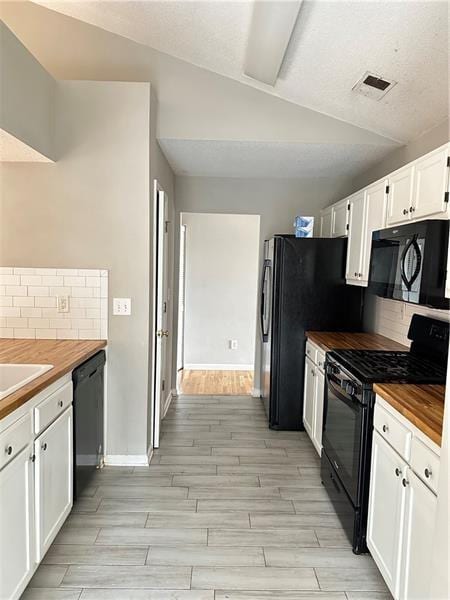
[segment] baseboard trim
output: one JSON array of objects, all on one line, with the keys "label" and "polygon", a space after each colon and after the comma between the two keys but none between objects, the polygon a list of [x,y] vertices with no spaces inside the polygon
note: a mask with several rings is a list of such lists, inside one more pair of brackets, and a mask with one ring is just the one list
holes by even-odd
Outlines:
[{"label": "baseboard trim", "polygon": [[166,415],[171,403],[174,396],[174,390],[170,390],[169,394],[167,395],[166,400],[164,406],[163,412],[162,419],[164,419]]},{"label": "baseboard trim", "polygon": [[149,457],[145,454],[141,455],[106,455],[104,459],[105,465],[110,466],[148,466],[149,462]]},{"label": "baseboard trim", "polygon": [[230,370],[235,371],[254,371],[254,364],[184,364],[184,370],[213,370],[226,371]]},{"label": "baseboard trim", "polygon": [[253,388],[251,393],[252,397],[258,398],[262,397],[262,391],[260,389],[254,388]]},{"label": "baseboard trim", "polygon": [[147,454],[148,465],[150,465],[154,452],[154,450],[151,446],[150,448],[149,446]]}]

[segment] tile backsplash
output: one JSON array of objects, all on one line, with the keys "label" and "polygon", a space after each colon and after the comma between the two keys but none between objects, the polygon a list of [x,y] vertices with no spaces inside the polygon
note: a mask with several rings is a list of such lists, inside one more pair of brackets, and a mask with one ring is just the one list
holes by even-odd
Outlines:
[{"label": "tile backsplash", "polygon": [[[59,339],[107,339],[108,315],[108,270],[99,269],[20,268],[15,267],[0,267],[0,338]],[[63,312],[58,311],[58,298],[68,297],[68,311]]]},{"label": "tile backsplash", "polygon": [[382,298],[370,294],[366,294],[364,314],[364,322],[365,330],[378,333],[405,345],[409,346],[410,342],[407,337],[408,331],[412,316],[415,313],[442,320],[450,321],[450,311],[446,310],[440,310]]}]

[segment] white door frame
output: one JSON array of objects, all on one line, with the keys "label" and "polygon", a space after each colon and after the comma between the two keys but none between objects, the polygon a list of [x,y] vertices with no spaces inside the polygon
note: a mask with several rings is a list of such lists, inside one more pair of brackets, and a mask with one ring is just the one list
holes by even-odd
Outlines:
[{"label": "white door frame", "polygon": [[179,277],[179,291],[178,314],[178,327],[177,350],[177,373],[184,368],[184,337],[185,315],[185,291],[186,253],[186,225],[180,224],[180,246]]},{"label": "white door frame", "polygon": [[168,202],[166,193],[155,178],[154,183],[153,238],[153,303],[154,307],[152,323],[152,354],[153,358],[152,371],[152,395],[153,399],[152,414],[152,448],[158,448],[160,441],[160,428],[162,416],[161,408],[163,397],[163,392],[168,392],[164,379],[167,349],[166,341],[169,334],[167,329],[168,301]]}]

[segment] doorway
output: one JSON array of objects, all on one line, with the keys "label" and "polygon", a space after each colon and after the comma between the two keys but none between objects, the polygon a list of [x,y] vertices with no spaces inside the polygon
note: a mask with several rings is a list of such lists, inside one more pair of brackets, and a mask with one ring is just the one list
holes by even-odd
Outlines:
[{"label": "doorway", "polygon": [[256,334],[257,292],[260,216],[255,215],[195,213],[181,213],[180,218],[179,295],[177,364],[178,372],[177,385],[178,393],[189,395],[251,395],[253,387]]}]

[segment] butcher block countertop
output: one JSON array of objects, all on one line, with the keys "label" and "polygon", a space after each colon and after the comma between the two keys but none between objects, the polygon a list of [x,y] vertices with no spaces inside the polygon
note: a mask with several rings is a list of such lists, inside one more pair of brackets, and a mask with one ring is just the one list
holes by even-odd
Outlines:
[{"label": "butcher block countertop", "polygon": [[400,384],[374,384],[374,391],[433,441],[440,446],[441,444],[443,421],[445,389],[445,385],[422,385]]},{"label": "butcher block countertop", "polygon": [[394,351],[408,351],[407,347],[379,334],[358,332],[357,333],[343,332],[324,332],[308,331],[306,334],[307,338],[321,348],[324,352],[340,349],[379,350]]},{"label": "butcher block countertop", "polygon": [[52,364],[53,368],[11,394],[0,400],[0,419],[5,417],[58,379],[72,370],[106,346],[106,340],[88,340],[84,341],[72,340],[32,340],[10,339],[0,339],[0,363]]}]

